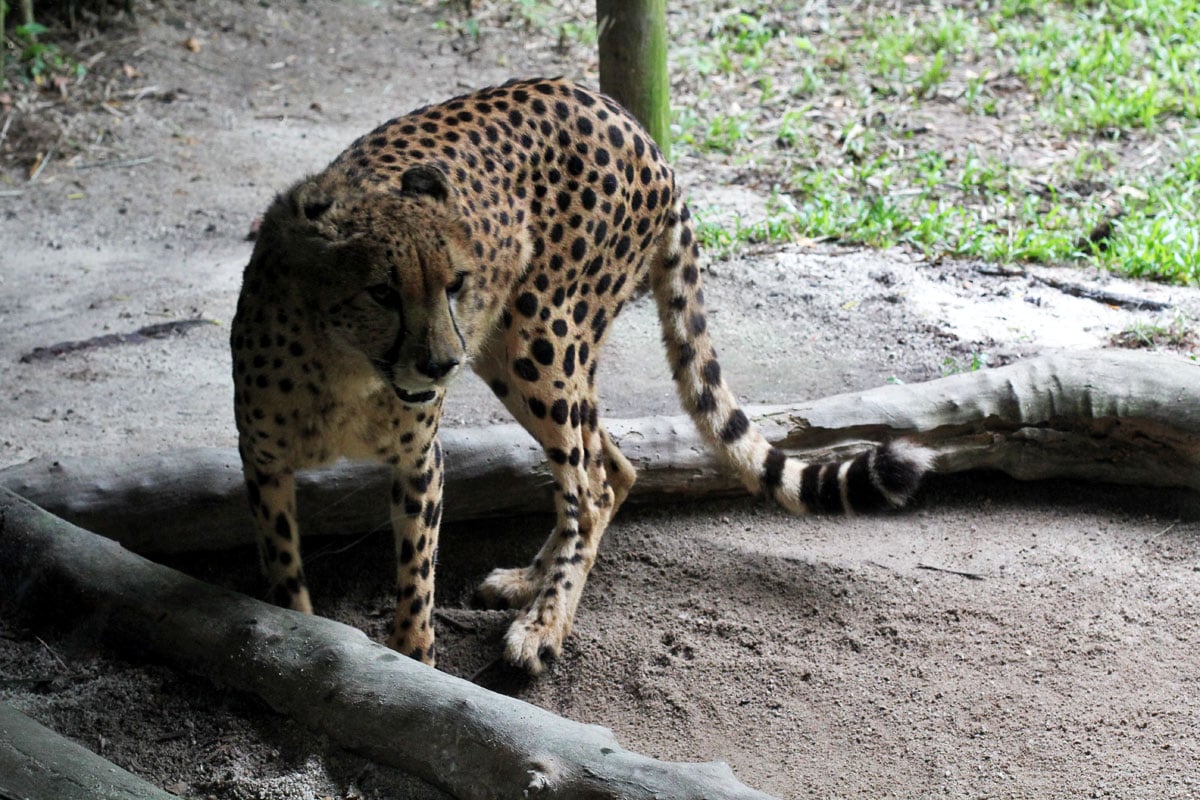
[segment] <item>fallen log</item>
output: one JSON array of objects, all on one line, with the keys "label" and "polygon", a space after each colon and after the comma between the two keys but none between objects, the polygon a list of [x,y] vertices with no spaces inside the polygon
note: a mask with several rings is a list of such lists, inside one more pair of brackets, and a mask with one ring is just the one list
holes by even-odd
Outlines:
[{"label": "fallen log", "polygon": [[1200,363],[1176,355],[1109,350],[1065,352],[1018,362],[1009,366],[956,375],[921,384],[891,386],[855,394],[841,395],[803,407],[768,412],[768,416],[790,431],[778,441],[783,449],[836,453],[862,440],[874,442],[902,434],[936,451],[935,471],[940,474],[991,468],[1021,480],[1067,478],[1135,485],[1200,489]]},{"label": "fallen log", "polygon": [[25,800],[29,798],[52,798],[56,800],[173,800],[176,796],[163,791],[30,718],[8,705],[0,703],[0,800]]},{"label": "fallen log", "polygon": [[523,702],[484,689],[394,653],[353,628],[325,619],[278,608],[191,578],[133,554],[115,542],[65,522],[5,490],[0,492],[0,613],[15,615],[32,627],[65,626],[94,633],[101,640],[206,677],[219,684],[254,693],[276,709],[325,734],[345,748],[416,775],[462,799],[526,797],[576,799],[720,798],[766,800],[770,797],[739,783],[725,763],[666,763],[622,749],[608,729],[573,722]]},{"label": "fallen log", "polygon": [[[936,473],[988,468],[1022,479],[1061,477],[1144,485],[1200,487],[1200,365],[1177,356],[1121,351],[1063,353],[919,384],[887,386],[790,406],[747,408],[774,445],[809,457],[846,456],[885,439],[906,435],[936,451]],[[71,521],[147,553],[225,548],[253,542],[252,521],[246,507],[238,456],[233,449],[200,448],[146,456],[120,455],[102,459],[40,459],[0,471],[0,484]],[[447,456],[445,519],[452,521],[550,511],[552,479],[539,448],[519,425],[448,429],[441,433]],[[687,416],[607,420],[609,430],[640,473],[630,498],[635,502],[674,496],[732,494],[745,492],[709,453]],[[304,534],[358,533],[388,525],[388,472],[374,465],[342,463],[298,477],[300,513]]]}]

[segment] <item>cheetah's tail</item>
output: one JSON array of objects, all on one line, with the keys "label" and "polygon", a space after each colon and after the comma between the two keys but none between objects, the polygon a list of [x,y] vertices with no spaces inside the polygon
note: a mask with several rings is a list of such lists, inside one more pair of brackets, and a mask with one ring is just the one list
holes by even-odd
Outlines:
[{"label": "cheetah's tail", "polygon": [[773,446],[749,420],[726,385],[709,336],[698,266],[698,251],[687,205],[678,202],[669,220],[661,256],[655,262],[650,276],[670,361],[681,400],[705,439],[728,461],[752,493],[768,492],[781,506],[798,515],[821,511],[846,512],[904,505],[915,492],[932,461],[932,452],[905,441],[893,441],[841,463],[815,463],[789,457]]}]

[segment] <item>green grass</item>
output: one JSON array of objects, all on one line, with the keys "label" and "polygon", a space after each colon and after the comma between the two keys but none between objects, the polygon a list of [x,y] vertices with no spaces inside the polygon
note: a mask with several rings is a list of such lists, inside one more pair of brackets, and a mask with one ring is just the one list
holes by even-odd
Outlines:
[{"label": "green grass", "polygon": [[549,2],[545,0],[517,0],[511,3],[477,6],[467,0],[441,0],[438,4],[441,18],[433,24],[433,28],[443,33],[449,33],[477,42],[493,29],[509,26],[515,26],[527,32],[555,39],[555,49],[560,55],[567,56],[573,47],[584,47],[594,51],[598,38],[594,15],[588,13],[574,2]]},{"label": "green grass", "polygon": [[1101,264],[1115,270],[1136,276],[1161,277],[1184,283],[1196,283],[1200,276],[1200,147],[1163,174],[1141,180],[1138,190],[1126,203],[1126,213],[1114,222],[1115,231],[1109,247],[1096,257]]},{"label": "green grass", "polygon": [[1177,348],[1194,348],[1198,344],[1193,322],[1180,312],[1175,312],[1169,316],[1163,315],[1157,318],[1137,319],[1122,331],[1112,336],[1112,344],[1133,349],[1142,348],[1154,348],[1164,344]]},{"label": "green grass", "polygon": [[[41,40],[49,30],[41,23],[31,22],[13,27],[11,31],[12,41],[16,55],[14,62],[18,68],[14,76],[9,76],[6,58],[3,63],[5,68],[0,73],[0,85],[5,85],[10,77],[41,87],[60,81],[77,81],[87,73],[86,67],[64,52],[59,45]],[[7,42],[0,41],[0,48],[7,50]]]},{"label": "green grass", "polygon": [[990,357],[985,353],[975,352],[961,359],[949,355],[942,361],[941,370],[943,377],[956,374],[976,372],[986,368]]},{"label": "green grass", "polygon": [[[1012,261],[1095,264],[1126,274],[1185,283],[1200,281],[1200,0],[999,0],[959,9],[913,2],[897,12],[866,10],[852,21],[832,14],[817,32],[798,10],[760,0],[713,14],[700,32],[701,44],[677,55],[701,77],[696,102],[678,103],[674,126],[681,153],[693,152],[709,163],[720,157],[779,199],[762,220],[742,220],[730,230],[701,229],[702,241],[725,255],[745,244],[823,237],[875,246],[907,245],[928,254]],[[961,133],[932,140],[918,128],[898,131],[899,123],[927,109],[961,127]],[[972,119],[991,118],[982,144],[974,144]],[[721,84],[744,87],[735,106],[718,93]]]},{"label": "green grass", "polygon": [[[1101,2],[1078,1],[1064,4],[1012,4],[990,19],[997,31],[996,46],[1010,57],[1015,70],[1042,98],[1046,112],[1065,130],[1104,131],[1115,133],[1131,128],[1153,129],[1164,117],[1181,116],[1195,118],[1199,115],[1200,74],[1196,67],[1200,54],[1200,5],[1192,0],[1112,0]],[[1020,5],[1034,5],[1033,13]]]},{"label": "green grass", "polygon": [[702,151],[735,154],[745,142],[751,130],[750,122],[747,114],[738,114],[718,114],[689,127],[686,133],[681,134],[678,141],[686,145],[691,145]]},{"label": "green grass", "polygon": [[[1031,261],[1052,263],[1085,259],[1130,275],[1164,278],[1183,283],[1195,282],[1200,274],[1200,225],[1196,211],[1200,206],[1200,151],[1165,175],[1131,184],[1124,214],[1112,223],[1113,231],[1103,249],[1087,243],[1087,234],[1105,214],[1105,207],[1096,201],[1077,204],[1031,197],[1014,184],[1002,165],[970,163],[955,173],[965,195],[975,192],[999,211],[1000,220],[987,220],[971,207],[935,197],[946,176],[939,154],[924,153],[903,176],[915,193],[908,197],[853,190],[844,184],[862,180],[871,170],[847,173],[826,171],[805,173],[803,183],[791,188],[788,196],[805,198],[786,209],[778,205],[762,221],[740,221],[734,230],[701,229],[702,242],[724,255],[735,252],[737,243],[785,242],[800,237],[826,237],[880,247],[908,244],[928,254],[981,258],[994,261]],[[886,188],[892,180],[878,182]]]}]

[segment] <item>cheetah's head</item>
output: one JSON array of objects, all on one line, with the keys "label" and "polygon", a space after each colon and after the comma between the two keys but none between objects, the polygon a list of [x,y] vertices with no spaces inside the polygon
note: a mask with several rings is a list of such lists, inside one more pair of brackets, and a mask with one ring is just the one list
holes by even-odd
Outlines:
[{"label": "cheetah's head", "polygon": [[353,183],[328,173],[299,183],[273,206],[262,226],[278,246],[280,276],[295,288],[314,328],[347,359],[356,359],[374,369],[405,403],[433,403],[466,359],[465,343],[456,318],[471,262],[467,257],[467,237],[453,192],[441,171],[429,166],[415,166],[404,172],[400,186],[391,188]]}]

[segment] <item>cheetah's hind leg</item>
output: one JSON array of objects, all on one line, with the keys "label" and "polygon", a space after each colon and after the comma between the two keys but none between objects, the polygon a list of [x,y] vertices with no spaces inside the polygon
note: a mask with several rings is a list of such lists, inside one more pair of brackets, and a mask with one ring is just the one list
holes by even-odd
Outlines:
[{"label": "cheetah's hind leg", "polygon": [[[558,657],[571,630],[578,603],[607,524],[635,478],[634,470],[607,435],[596,416],[596,396],[585,375],[577,373],[551,385],[528,381],[497,359],[479,360],[475,368],[521,423],[543,447],[555,479],[556,526],[529,567],[496,569],[483,581],[474,598],[485,607],[522,609],[506,636],[505,659],[533,674],[541,672],[547,659]],[[519,339],[491,352],[519,352]],[[614,470],[610,484],[608,465]]]},{"label": "cheetah's hind leg", "polygon": [[[479,608],[500,610],[524,608],[532,601],[543,578],[543,571],[536,563],[532,566],[513,568],[499,568],[492,571],[476,590],[472,599],[472,605]],[[503,354],[506,348],[501,339],[484,347],[472,366],[477,373],[505,405],[516,420],[529,431],[535,419],[530,411],[526,400],[516,392],[513,380],[502,356],[497,358],[493,353]]]}]

